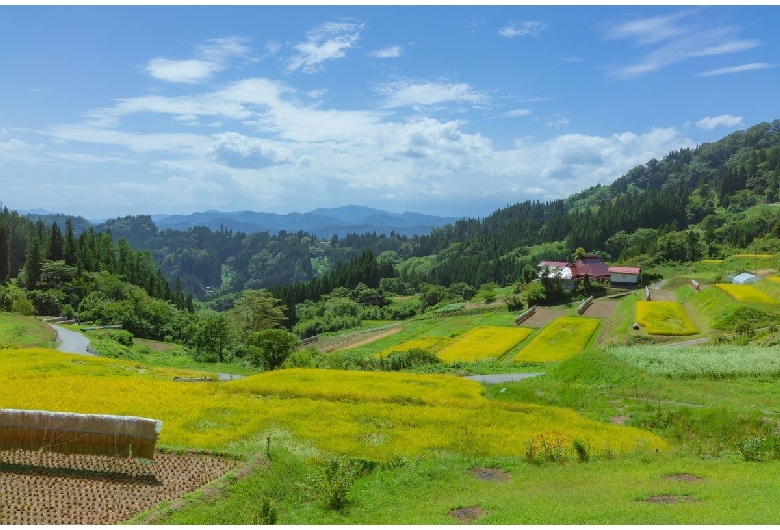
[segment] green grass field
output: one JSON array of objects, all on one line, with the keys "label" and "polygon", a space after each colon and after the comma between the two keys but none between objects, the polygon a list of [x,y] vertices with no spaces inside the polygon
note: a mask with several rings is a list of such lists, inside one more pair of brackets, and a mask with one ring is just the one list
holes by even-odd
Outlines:
[{"label": "green grass field", "polygon": [[0,312],[0,348],[5,347],[48,347],[52,345],[55,337],[55,331],[49,326],[33,318],[4,312]]}]

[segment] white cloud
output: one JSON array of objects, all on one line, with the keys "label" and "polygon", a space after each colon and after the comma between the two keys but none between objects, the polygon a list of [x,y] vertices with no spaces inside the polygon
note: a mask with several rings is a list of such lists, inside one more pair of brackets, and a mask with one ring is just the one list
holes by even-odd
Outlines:
[{"label": "white cloud", "polygon": [[342,23],[331,22],[323,24],[307,33],[307,41],[293,45],[298,54],[291,58],[287,68],[291,72],[299,69],[306,73],[317,72],[325,61],[345,57],[347,51],[355,45],[359,39],[363,25],[359,24],[342,22]]},{"label": "white cloud", "polygon": [[499,29],[498,34],[507,38],[513,38],[517,36],[536,36],[547,27],[546,23],[539,21],[524,21],[520,22],[511,22]]},{"label": "white cloud", "polygon": [[369,55],[379,58],[396,58],[401,56],[402,52],[402,47],[399,45],[394,45],[378,50],[369,53]]},{"label": "white cloud", "polygon": [[489,98],[486,94],[475,91],[469,84],[461,83],[419,82],[403,81],[378,87],[377,91],[386,97],[385,106],[392,108],[440,105],[446,103],[457,103],[480,104],[487,102]]},{"label": "white cloud", "polygon": [[571,63],[578,62],[583,62],[584,60],[585,59],[579,57],[573,56],[568,56],[566,57],[562,57],[561,56],[560,61],[567,62],[573,62]]},{"label": "white cloud", "polygon": [[533,112],[529,109],[516,109],[507,112],[502,115],[504,117],[518,117],[530,115]]},{"label": "white cloud", "polygon": [[773,68],[776,66],[770,63],[760,63],[752,63],[712,70],[700,73],[699,75],[704,77],[722,75],[730,74],[762,69]]},{"label": "white cloud", "polygon": [[195,84],[207,80],[215,74],[227,68],[230,59],[237,57],[247,58],[251,49],[243,43],[247,41],[241,37],[226,38],[210,39],[207,43],[196,48],[196,59],[174,60],[158,57],[150,60],[146,68],[147,72],[153,77],[160,80],[177,83]]},{"label": "white cloud", "polygon": [[272,142],[266,140],[251,138],[232,132],[216,134],[212,154],[218,162],[231,167],[242,168],[262,168],[271,165],[288,161],[289,155],[287,148],[274,146]]},{"label": "white cloud", "polygon": [[717,127],[735,127],[741,125],[743,121],[743,118],[739,116],[733,116],[729,114],[726,114],[714,117],[707,117],[696,122],[697,126],[702,129],[711,130]]}]

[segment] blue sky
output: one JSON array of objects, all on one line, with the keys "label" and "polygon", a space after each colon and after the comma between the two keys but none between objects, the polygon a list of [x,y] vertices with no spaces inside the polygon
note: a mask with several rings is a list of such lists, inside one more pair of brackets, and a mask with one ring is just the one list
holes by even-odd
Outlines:
[{"label": "blue sky", "polygon": [[437,6],[170,6],[0,6],[0,202],[15,210],[43,209],[98,219],[134,214],[188,213],[210,209],[284,213],[355,204],[398,212],[409,211],[450,216],[482,216],[525,199],[557,199],[599,183],[610,183],[632,167],[674,150],[716,140],[731,132],[780,117],[779,7],[715,6]]}]

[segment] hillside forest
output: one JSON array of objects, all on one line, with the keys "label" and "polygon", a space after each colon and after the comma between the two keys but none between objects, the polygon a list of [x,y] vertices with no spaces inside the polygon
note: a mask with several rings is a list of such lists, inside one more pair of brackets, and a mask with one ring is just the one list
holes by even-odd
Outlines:
[{"label": "hillside forest", "polygon": [[420,236],[377,232],[320,238],[307,232],[247,233],[220,228],[159,229],[148,215],[118,218],[96,225],[80,217],[60,215],[22,215],[6,207],[0,213],[0,310],[36,316],[65,316],[83,323],[123,326],[103,346],[108,355],[132,358],[131,337],[176,343],[191,357],[204,362],[231,362],[262,370],[280,366],[302,338],[360,327],[365,321],[395,321],[469,301],[496,302],[496,288],[513,287],[502,299],[513,312],[532,304],[560,303],[589,293],[564,291],[549,282],[537,282],[537,264],[542,260],[572,261],[577,253],[594,253],[610,264],[643,267],[645,281],[653,278],[654,267],[706,259],[722,259],[738,251],[780,253],[780,119],[733,133],[716,142],[677,151],[633,168],[611,184],[596,186],[558,201],[524,201],[498,210],[483,219],[463,219]]}]

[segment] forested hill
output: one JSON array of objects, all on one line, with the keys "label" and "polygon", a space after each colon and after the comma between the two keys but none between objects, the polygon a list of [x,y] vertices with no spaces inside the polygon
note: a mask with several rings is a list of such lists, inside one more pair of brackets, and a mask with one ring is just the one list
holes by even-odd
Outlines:
[{"label": "forested hill", "polygon": [[[415,240],[415,256],[439,255],[428,276],[440,283],[462,281],[473,284],[488,281],[506,282],[522,273],[521,269],[537,258],[568,259],[577,247],[602,252],[608,260],[623,261],[645,255],[645,262],[705,255],[715,257],[729,247],[745,247],[758,237],[780,233],[780,209],[769,205],[777,202],[780,177],[780,119],[733,133],[719,141],[670,153],[660,161],[654,159],[634,168],[610,185],[594,187],[561,200],[543,203],[526,201],[497,211],[483,220],[465,220],[434,231]],[[560,241],[529,260],[520,259],[527,251],[522,248]]]},{"label": "forested hill", "polygon": [[[577,247],[600,253],[611,262],[631,262],[646,266],[659,261],[719,257],[734,247],[775,244],[780,230],[780,208],[771,205],[778,201],[780,172],[780,119],[731,134],[719,141],[670,153],[660,161],[654,159],[634,168],[610,185],[597,186],[563,199],[549,202],[527,201],[500,209],[484,219],[466,219],[437,228],[422,236],[368,233],[319,238],[308,232],[246,232],[199,227],[184,230],[160,229],[149,216],[134,216],[116,219],[94,228],[99,232],[109,231],[116,242],[124,238],[133,249],[148,250],[171,285],[178,279],[183,290],[203,299],[211,291],[228,292],[306,282],[370,251],[379,260],[393,263],[402,278],[413,283],[428,282],[447,286],[461,281],[474,286],[489,282],[506,284],[531,275],[539,259],[569,259]],[[34,223],[22,227],[6,213],[6,231],[10,230],[11,274],[19,270]],[[772,239],[753,241],[771,233]]]}]

